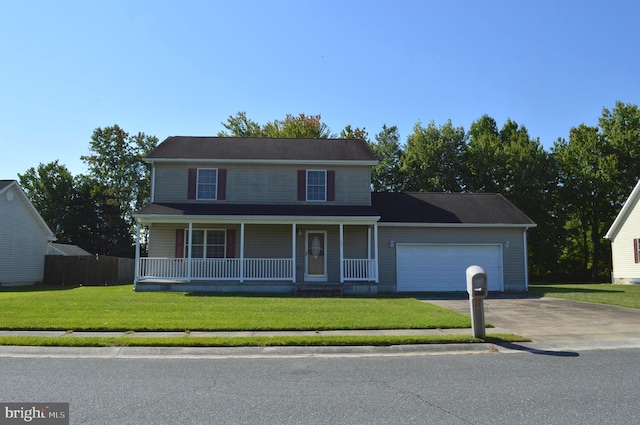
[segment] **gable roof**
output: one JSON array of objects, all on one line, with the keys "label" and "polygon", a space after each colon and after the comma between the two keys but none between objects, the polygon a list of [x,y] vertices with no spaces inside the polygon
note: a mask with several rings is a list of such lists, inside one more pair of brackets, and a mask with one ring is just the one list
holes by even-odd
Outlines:
[{"label": "gable roof", "polygon": [[14,180],[0,180],[0,193],[11,184],[14,183],[18,183]]},{"label": "gable roof", "polygon": [[640,195],[640,182],[639,180],[624,205],[609,229],[605,235],[604,238],[612,240],[614,239],[629,215],[638,202]]},{"label": "gable roof", "polygon": [[16,180],[0,180],[0,196],[6,192],[8,193],[11,188],[14,188],[17,195],[31,212],[34,219],[37,224],[41,227],[44,232],[48,234],[49,240],[56,240],[55,236],[44,220],[28,198],[26,194],[22,188],[21,188]]},{"label": "gable roof", "polygon": [[535,223],[521,211],[500,194],[486,193],[430,193],[426,192],[412,193],[381,193],[373,192],[371,196],[373,208],[381,215],[380,223],[416,223],[440,225],[499,225],[523,227],[535,227]]},{"label": "gable roof", "polygon": [[173,136],[167,138],[144,158],[149,162],[164,160],[216,160],[239,161],[274,161],[317,162],[348,161],[364,162],[370,165],[375,165],[378,161],[369,146],[364,140],[352,139],[303,139],[281,138],[249,138],[227,137],[199,137]]}]

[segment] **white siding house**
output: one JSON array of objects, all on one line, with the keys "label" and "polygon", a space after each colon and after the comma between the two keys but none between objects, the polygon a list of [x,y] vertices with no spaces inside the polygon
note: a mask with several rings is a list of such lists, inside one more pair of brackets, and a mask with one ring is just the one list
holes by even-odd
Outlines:
[{"label": "white siding house", "polygon": [[51,231],[15,180],[0,180],[0,259],[0,285],[7,286],[39,283],[43,282],[45,256],[49,242],[56,239]]},{"label": "white siding house", "polygon": [[640,197],[640,182],[638,182],[605,237],[611,241],[612,247],[612,264],[613,268],[612,277],[612,283],[623,284],[636,283],[640,283],[640,209],[638,205]]}]

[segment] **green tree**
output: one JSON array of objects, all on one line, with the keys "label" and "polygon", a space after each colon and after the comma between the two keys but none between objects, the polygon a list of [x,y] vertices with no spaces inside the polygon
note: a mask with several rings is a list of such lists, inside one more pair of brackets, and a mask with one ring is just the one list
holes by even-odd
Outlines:
[{"label": "green tree", "polygon": [[95,254],[128,257],[134,257],[133,238],[130,225],[124,218],[124,214],[118,202],[113,196],[112,191],[108,190],[92,177],[81,175],[75,179],[75,187],[74,200],[70,209],[70,214],[76,225],[70,233],[74,243]]},{"label": "green tree", "polygon": [[420,122],[416,123],[412,134],[408,137],[403,159],[401,170],[406,179],[405,190],[416,191],[456,192],[462,189],[462,166],[461,158],[463,150],[466,144],[467,136],[463,127],[454,127],[450,119],[446,124],[438,127],[432,120],[427,127],[423,127]]},{"label": "green tree", "polygon": [[226,130],[220,131],[218,134],[219,137],[263,137],[261,126],[256,122],[248,118],[245,111],[238,111],[235,116],[230,115],[227,119],[227,121],[222,123]]},{"label": "green tree", "polygon": [[229,116],[226,122],[221,123],[226,130],[218,133],[219,137],[257,137],[280,138],[329,138],[334,136],[326,123],[322,122],[321,115],[307,115],[303,113],[296,116],[291,114],[287,114],[284,120],[275,120],[268,122],[262,126],[256,122],[248,118],[245,112],[239,112],[234,116]]},{"label": "green tree", "polygon": [[378,165],[372,168],[371,172],[373,190],[378,192],[389,191],[402,191],[405,185],[405,179],[402,170],[402,159],[403,151],[400,145],[400,137],[397,126],[388,127],[384,125],[379,133],[375,135],[375,142],[369,142],[370,146],[373,152],[377,157],[379,161]]},{"label": "green tree", "polygon": [[570,130],[569,142],[560,138],[554,145],[554,153],[560,169],[561,200],[564,204],[570,217],[567,228],[569,235],[575,238],[566,245],[578,248],[579,252],[569,252],[566,258],[580,258],[580,270],[574,271],[578,276],[596,281],[605,277],[609,270],[601,268],[606,264],[605,254],[608,250],[602,238],[615,217],[616,212],[611,203],[612,195],[617,191],[618,161],[597,127],[592,127],[583,124]]},{"label": "green tree", "polygon": [[602,116],[598,119],[602,139],[609,151],[616,159],[618,163],[618,167],[616,180],[618,183],[614,189],[617,189],[611,199],[617,208],[621,208],[638,181],[640,177],[640,110],[637,105],[628,104],[618,101],[610,112],[607,108],[603,108]]},{"label": "green tree", "polygon": [[357,127],[353,129],[351,125],[347,125],[340,133],[338,137],[342,139],[354,139],[363,140],[369,142],[369,138],[368,133],[365,128],[361,128]]},{"label": "green tree", "polygon": [[101,196],[106,196],[110,201],[117,204],[122,214],[122,218],[132,227],[134,226],[133,213],[147,203],[150,198],[150,167],[141,159],[157,145],[158,139],[154,136],[149,136],[141,133],[131,136],[116,124],[110,127],[96,128],[93,133],[90,144],[91,154],[80,158],[87,164],[89,171],[89,177],[98,183],[94,186]]},{"label": "green tree", "polygon": [[464,187],[469,191],[501,193],[535,222],[537,227],[529,231],[529,261],[532,277],[540,279],[550,279],[556,267],[556,260],[562,247],[562,239],[564,219],[562,210],[557,208],[558,171],[553,157],[545,151],[539,140],[530,137],[526,128],[509,119],[505,123],[499,132],[494,118],[485,115],[472,124],[469,131],[470,139],[463,156],[465,165]]},{"label": "green tree", "polygon": [[59,242],[73,243],[71,232],[76,225],[70,213],[74,200],[75,189],[73,176],[66,167],[56,160],[47,164],[40,164],[37,168],[31,167],[23,174],[18,174],[20,185],[25,191],[33,205],[56,236]]}]

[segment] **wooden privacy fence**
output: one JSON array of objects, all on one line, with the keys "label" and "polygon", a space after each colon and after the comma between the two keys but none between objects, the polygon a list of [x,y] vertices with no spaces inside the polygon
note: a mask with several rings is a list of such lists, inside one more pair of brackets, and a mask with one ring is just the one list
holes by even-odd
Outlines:
[{"label": "wooden privacy fence", "polygon": [[44,285],[66,285],[103,286],[133,283],[135,270],[135,259],[106,256],[71,256],[45,255]]}]

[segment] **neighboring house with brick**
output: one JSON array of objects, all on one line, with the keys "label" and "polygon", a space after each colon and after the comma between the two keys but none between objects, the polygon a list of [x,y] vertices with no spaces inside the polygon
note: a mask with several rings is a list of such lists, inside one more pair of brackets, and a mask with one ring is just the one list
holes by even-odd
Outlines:
[{"label": "neighboring house with brick", "polygon": [[612,272],[612,283],[627,284],[640,284],[640,209],[639,205],[640,195],[640,180],[636,185],[610,228],[604,237],[611,241],[613,271]]},{"label": "neighboring house with brick", "polygon": [[0,259],[0,285],[5,286],[42,283],[44,274],[44,264],[49,242],[55,240],[54,235],[30,201],[16,180],[0,180]]},{"label": "neighboring house with brick", "polygon": [[536,225],[501,195],[489,194],[415,193],[371,193],[371,168],[378,163],[366,141],[341,139],[287,139],[192,137],[169,137],[144,158],[152,167],[151,202],[135,214],[138,225],[149,227],[148,258],[137,255],[136,290],[158,290],[232,292],[275,292],[290,293],[303,286],[336,287],[347,293],[404,292],[465,290],[465,270],[472,264],[483,265],[488,275],[490,291],[527,291],[527,265],[526,230]]}]

